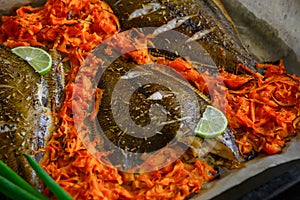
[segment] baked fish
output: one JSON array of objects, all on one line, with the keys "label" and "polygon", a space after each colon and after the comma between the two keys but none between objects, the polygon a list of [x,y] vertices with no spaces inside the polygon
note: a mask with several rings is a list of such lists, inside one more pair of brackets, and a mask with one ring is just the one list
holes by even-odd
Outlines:
[{"label": "baked fish", "polygon": [[[51,132],[55,129],[53,112],[59,107],[63,97],[64,83],[64,78],[62,74],[57,72],[57,70],[61,71],[62,65],[60,55],[55,52],[51,52],[53,59],[53,65],[51,70],[48,74],[41,76],[25,61],[15,55],[11,52],[10,48],[0,45],[0,135],[0,159],[4,162],[27,181],[38,188],[39,181],[35,173],[31,168],[23,155],[24,153],[31,154],[41,148],[45,147],[47,139],[51,136]],[[35,158],[38,162],[41,158],[42,154],[36,154]]]},{"label": "baked fish", "polygon": [[113,152],[108,157],[108,161],[121,170],[128,170],[137,166],[143,163],[145,155],[160,150],[166,146],[179,151],[178,157],[180,157],[187,162],[193,162],[198,158],[204,159],[216,167],[224,166],[228,168],[236,168],[240,166],[241,158],[233,135],[229,127],[224,134],[216,138],[211,139],[196,137],[194,131],[196,126],[207,106],[210,105],[210,99],[191,85],[185,80],[174,70],[165,66],[157,66],[153,64],[142,66],[135,63],[124,55],[113,62],[103,73],[98,83],[98,88],[104,91],[101,100],[97,117],[100,126],[90,124],[90,132],[91,141],[98,137],[98,141],[102,141],[97,147],[102,151]]},{"label": "baked fish", "polygon": [[[187,41],[178,43],[177,38],[169,38],[169,47],[178,46],[179,51],[171,53],[177,53],[183,57],[188,56],[190,61],[195,61],[205,66],[215,66],[224,68],[229,71],[235,72],[237,64],[241,63],[253,71],[255,71],[255,59],[251,56],[243,45],[237,32],[229,16],[219,0],[151,0],[135,1],[113,0],[108,0],[108,2],[119,19],[121,27],[121,31],[133,28],[156,27],[156,30],[152,34],[158,36],[170,30],[175,30],[189,37]],[[208,62],[203,58],[201,58],[201,53],[196,51],[190,53],[185,56],[185,52],[193,48],[192,40],[198,42],[210,55],[214,63]],[[238,69],[239,72],[246,73],[246,70]]]}]

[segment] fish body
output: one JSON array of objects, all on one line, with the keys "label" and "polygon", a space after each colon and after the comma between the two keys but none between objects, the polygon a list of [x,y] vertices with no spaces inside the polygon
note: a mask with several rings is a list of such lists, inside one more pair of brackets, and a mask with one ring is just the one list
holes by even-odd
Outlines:
[{"label": "fish body", "polygon": [[[13,54],[9,48],[0,45],[0,105],[0,159],[15,171],[27,181],[37,187],[40,185],[36,175],[29,166],[23,154],[25,153],[30,154],[44,147],[47,141],[55,127],[54,122],[54,118],[51,113],[59,106],[63,95],[63,79],[57,74],[56,70],[58,66],[55,62],[57,58],[53,56],[54,62],[51,70],[48,74],[41,76],[25,61]],[[37,161],[41,160],[42,155],[38,154],[34,156]]]},{"label": "fish body", "polygon": [[104,91],[98,113],[98,119],[101,129],[95,129],[96,137],[102,134],[100,141],[103,141],[100,146],[108,151],[113,151],[108,160],[116,166],[122,166],[122,170],[131,168],[144,162],[142,154],[154,152],[166,146],[176,149],[181,149],[182,158],[188,162],[192,162],[197,158],[205,159],[214,154],[214,160],[212,164],[215,166],[225,166],[229,168],[234,168],[240,165],[241,158],[232,133],[228,127],[224,134],[217,138],[209,139],[205,139],[195,136],[195,128],[207,106],[210,102],[209,98],[197,90],[179,75],[175,70],[171,70],[169,67],[152,64],[144,66],[138,65],[129,59],[123,56],[114,61],[104,72],[97,86]]},{"label": "fish body", "polygon": [[[181,50],[177,53],[184,55],[185,51],[193,48],[192,40],[198,42],[208,52],[214,63],[207,63],[205,59],[201,57],[201,52],[190,52],[188,56],[191,61],[196,61],[205,65],[213,65],[224,68],[231,72],[235,71],[238,63],[241,63],[253,71],[256,71],[254,67],[256,62],[250,55],[243,45],[237,32],[230,18],[220,2],[211,0],[206,1],[202,0],[162,0],[150,1],[146,0],[140,1],[126,1],[108,0],[108,2],[119,19],[121,26],[121,30],[127,30],[132,28],[157,27],[156,31],[154,31],[154,35],[163,34],[171,29],[179,32],[189,37],[189,39],[183,42],[170,38],[169,46],[180,46]],[[238,69],[240,72],[245,73],[244,69]]]}]

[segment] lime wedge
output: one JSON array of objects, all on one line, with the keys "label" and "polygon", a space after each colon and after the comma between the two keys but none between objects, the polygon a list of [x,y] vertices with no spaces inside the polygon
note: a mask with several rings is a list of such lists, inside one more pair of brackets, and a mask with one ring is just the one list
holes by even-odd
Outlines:
[{"label": "lime wedge", "polygon": [[23,59],[27,61],[35,70],[37,72],[42,75],[44,75],[50,71],[52,64],[52,57],[44,50],[40,48],[28,46],[20,46],[12,49],[12,52]]},{"label": "lime wedge", "polygon": [[207,106],[204,112],[202,117],[197,125],[196,129],[195,130],[195,134],[198,136],[208,138],[212,138],[222,134],[225,130],[228,124],[228,122],[225,115],[218,109],[212,106]]}]

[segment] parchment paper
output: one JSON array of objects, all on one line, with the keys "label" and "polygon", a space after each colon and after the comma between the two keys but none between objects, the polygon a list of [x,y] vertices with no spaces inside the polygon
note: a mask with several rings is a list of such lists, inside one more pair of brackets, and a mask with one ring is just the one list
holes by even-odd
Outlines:
[{"label": "parchment paper", "polygon": [[4,15],[8,15],[12,13],[18,8],[24,5],[29,5],[29,4],[33,6],[40,6],[46,1],[44,0],[0,0],[0,16]]},{"label": "parchment paper", "polygon": [[245,163],[245,167],[241,169],[231,170],[226,171],[221,174],[221,178],[206,185],[204,189],[200,193],[198,197],[197,195],[197,200],[205,200],[210,199],[233,187],[254,176],[270,168],[289,161],[300,159],[300,136],[299,134],[292,140],[291,140],[283,150],[284,151],[280,154],[269,156],[263,155]]}]

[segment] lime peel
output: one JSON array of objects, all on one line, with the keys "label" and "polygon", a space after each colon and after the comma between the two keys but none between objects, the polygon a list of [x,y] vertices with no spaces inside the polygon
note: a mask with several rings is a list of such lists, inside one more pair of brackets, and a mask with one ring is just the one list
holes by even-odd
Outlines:
[{"label": "lime peel", "polygon": [[44,50],[40,48],[28,46],[20,46],[12,49],[12,52],[23,59],[27,61],[30,66],[34,68],[34,70],[40,74],[40,75],[44,75],[50,71],[52,64],[52,57]]},{"label": "lime peel", "polygon": [[195,132],[196,135],[201,137],[208,138],[212,138],[217,137],[217,136],[222,134],[226,130],[228,123],[228,122],[225,115],[218,109],[212,106],[207,106],[204,112],[202,117],[199,121],[196,127]]}]

